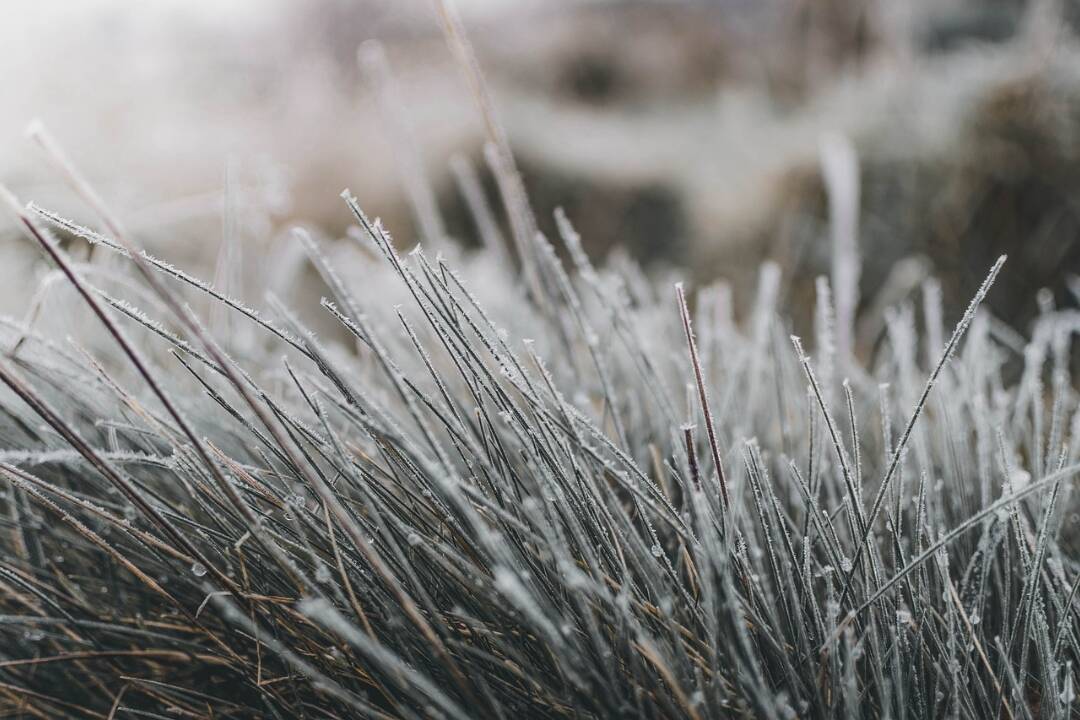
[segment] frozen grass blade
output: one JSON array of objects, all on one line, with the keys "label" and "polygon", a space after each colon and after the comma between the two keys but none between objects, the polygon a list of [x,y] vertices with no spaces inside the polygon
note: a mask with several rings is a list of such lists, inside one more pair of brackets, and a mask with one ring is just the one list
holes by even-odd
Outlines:
[{"label": "frozen grass blade", "polygon": [[675,286],[680,314],[693,370],[702,412],[704,417],[709,443],[715,470],[717,474],[719,487],[725,516],[730,512],[730,499],[721,454],[719,449],[715,426],[708,400],[708,395],[698,354],[683,287],[680,283]]},{"label": "frozen grass blade", "polygon": [[938,362],[928,378],[923,390],[895,448],[891,452],[891,458],[868,514],[868,524],[862,532],[862,538],[858,544],[851,570],[846,574],[841,600],[842,605],[850,589],[850,579],[860,566],[863,549],[897,467],[906,447],[912,431],[941,372],[952,355],[1001,269],[1007,258],[1003,254],[992,267],[955,328]]}]

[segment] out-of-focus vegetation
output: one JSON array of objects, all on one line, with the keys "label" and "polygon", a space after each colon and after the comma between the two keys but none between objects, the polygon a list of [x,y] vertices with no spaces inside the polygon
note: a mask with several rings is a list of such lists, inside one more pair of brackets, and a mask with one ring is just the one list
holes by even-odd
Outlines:
[{"label": "out-of-focus vegetation", "polygon": [[[1080,84],[1074,3],[1012,0],[891,3],[866,1],[638,2],[527,3],[464,2],[463,11],[535,205],[562,208],[578,223],[594,257],[625,251],[652,268],[691,267],[699,280],[727,277],[745,304],[747,269],[772,257],[796,280],[790,293],[803,296],[826,266],[827,212],[818,156],[824,134],[846,135],[858,153],[861,183],[858,236],[867,258],[862,277],[868,303],[883,286],[896,301],[932,268],[944,278],[947,301],[962,302],[977,279],[971,271],[1008,250],[1019,267],[995,310],[1021,325],[1035,313],[1034,290],[1049,285],[1063,302],[1064,273],[1076,256],[1077,116]],[[211,267],[220,247],[224,167],[232,157],[235,225],[254,262],[291,241],[280,231],[300,217],[333,238],[345,228],[331,197],[347,185],[392,227],[408,228],[412,220],[398,169],[403,154],[415,153],[452,235],[465,240],[475,235],[449,165],[455,153],[472,159],[489,194],[496,194],[481,153],[483,127],[466,84],[439,34],[437,15],[425,3],[271,2],[227,9],[187,5],[137,6],[103,0],[91,9],[38,11],[36,24],[11,13],[7,108],[0,122],[0,178],[24,195],[74,211],[39,168],[32,146],[20,140],[24,121],[40,114],[146,242],[195,267]],[[20,312],[33,279],[32,254],[9,233],[4,236],[4,312]],[[356,48],[372,38],[384,43],[393,79],[390,108],[357,58]],[[259,294],[267,281],[296,288],[296,277],[252,267],[245,281]],[[545,214],[540,229],[554,230]]]}]

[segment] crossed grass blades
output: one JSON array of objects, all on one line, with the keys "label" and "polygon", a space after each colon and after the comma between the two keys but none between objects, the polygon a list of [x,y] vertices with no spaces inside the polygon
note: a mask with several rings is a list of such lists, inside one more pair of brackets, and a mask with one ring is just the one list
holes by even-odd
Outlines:
[{"label": "crossed grass blades", "polygon": [[[857,277],[854,243],[838,243],[836,287],[819,278],[813,357],[778,315],[782,282],[775,265],[762,267],[757,300],[740,324],[724,284],[699,289],[692,312],[683,289],[654,283],[625,258],[595,269],[567,218],[556,212],[561,254],[538,232],[495,124],[489,155],[512,231],[507,245],[469,167],[455,167],[485,243],[467,256],[440,237],[436,218],[420,224],[444,253],[400,255],[387,231],[344,193],[356,224],[347,238],[368,253],[353,273],[301,230],[296,234],[332,296],[321,304],[349,341],[319,340],[300,320],[311,313],[269,297],[265,312],[142,251],[40,127],[35,135],[105,228],[101,234],[4,193],[26,232],[56,267],[53,276],[73,287],[80,306],[34,302],[27,322],[0,322],[0,478],[0,705],[8,716],[48,718],[467,718],[952,717],[1063,718],[1075,716],[1080,647],[1075,479],[1080,466],[1080,404],[1069,362],[1080,316],[1044,298],[1029,340],[978,310],[1005,259],[998,261],[948,337],[938,286],[927,279],[920,300],[888,313],[882,339],[866,363],[850,352]],[[30,320],[59,311],[95,321],[107,342],[95,352],[34,333]],[[114,260],[77,263],[59,245],[55,233],[87,241]]]},{"label": "crossed grass blades", "polygon": [[[33,205],[17,209],[24,225],[102,324],[115,347],[99,359],[72,343],[55,343],[10,320],[4,323],[1,475],[5,478],[0,574],[1,689],[6,711],[30,717],[845,717],[1067,717],[1075,708],[1077,621],[1076,514],[1068,512],[1080,448],[1080,417],[1068,359],[1077,314],[1045,308],[1028,342],[976,311],[1003,262],[996,263],[947,342],[935,284],[925,285],[923,334],[910,305],[888,316],[886,337],[869,367],[835,354],[829,282],[820,281],[816,356],[811,359],[776,316],[779,273],[766,265],[747,326],[736,324],[723,286],[701,289],[692,314],[680,285],[673,293],[653,286],[631,265],[601,271],[590,265],[566,217],[557,220],[573,273],[541,236],[527,245],[535,283],[504,299],[508,328],[496,324],[449,262],[417,250],[402,258],[385,230],[346,195],[362,241],[381,256],[365,273],[392,273],[411,299],[405,308],[342,278],[311,236],[297,235],[334,296],[321,304],[356,340],[355,348],[322,343],[273,297],[268,317],[117,238],[106,237]],[[140,275],[77,264],[59,249],[50,227],[125,257]],[[202,294],[261,330],[245,344],[210,332],[191,309]],[[492,249],[459,260],[477,283],[492,269]],[[159,317],[118,296],[123,291],[142,299]]]}]

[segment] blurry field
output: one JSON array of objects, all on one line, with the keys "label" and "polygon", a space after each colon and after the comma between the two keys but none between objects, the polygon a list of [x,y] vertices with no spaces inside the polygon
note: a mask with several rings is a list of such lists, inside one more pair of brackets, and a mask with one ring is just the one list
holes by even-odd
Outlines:
[{"label": "blurry field", "polygon": [[[1077,258],[1076,168],[1080,76],[1070,3],[967,2],[887,4],[839,0],[807,4],[790,1],[518,3],[473,0],[461,6],[544,231],[552,234],[551,210],[560,205],[577,224],[593,257],[626,252],[655,273],[686,267],[702,283],[722,278],[734,284],[737,306],[746,306],[760,260],[779,261],[795,308],[812,292],[814,277],[827,271],[828,212],[820,170],[821,138],[838,134],[851,140],[859,160],[858,237],[864,252],[863,307],[899,302],[930,270],[944,277],[947,307],[964,302],[986,264],[1007,250],[1023,271],[1012,273],[994,309],[1020,326],[1035,315],[1034,292],[1048,285],[1059,302],[1069,302],[1064,276]],[[483,126],[466,83],[440,36],[437,15],[427,2],[208,3],[18,2],[9,6],[3,30],[5,91],[0,122],[0,179],[25,197],[78,217],[87,210],[62,189],[22,132],[29,119],[41,117],[143,243],[191,269],[213,267],[222,243],[226,166],[232,167],[232,226],[246,252],[245,293],[257,300],[266,289],[318,294],[318,282],[281,267],[260,267],[260,259],[289,253],[287,228],[301,221],[333,241],[348,224],[335,196],[347,186],[407,244],[424,238],[409,209],[407,184],[424,177],[452,237],[476,235],[449,166],[456,154],[472,162],[489,197],[497,193],[482,156]],[[23,313],[35,285],[35,256],[3,220],[0,312]],[[357,47],[374,38],[383,44],[391,75],[389,101],[357,61]],[[862,343],[872,343],[880,327],[870,326]]]}]

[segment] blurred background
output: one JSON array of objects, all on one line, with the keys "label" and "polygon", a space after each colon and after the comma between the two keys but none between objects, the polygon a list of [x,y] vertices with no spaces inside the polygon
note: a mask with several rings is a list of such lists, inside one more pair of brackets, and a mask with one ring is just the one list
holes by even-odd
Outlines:
[{"label": "blurred background", "polygon": [[[782,268],[788,305],[804,315],[816,276],[829,273],[831,239],[823,157],[854,164],[855,233],[862,258],[862,310],[894,304],[913,294],[927,273],[940,275],[947,305],[958,316],[996,256],[1008,251],[1011,260],[991,299],[996,312],[1021,329],[1037,313],[1036,292],[1045,286],[1044,303],[1075,304],[1068,288],[1080,257],[1080,4],[1072,0],[598,0],[584,1],[458,0],[457,7],[474,44],[542,230],[554,236],[553,209],[564,207],[594,258],[630,255],[653,274],[675,273],[702,284],[723,278],[733,285],[736,309],[747,306],[760,261],[773,258]],[[24,129],[38,117],[133,234],[154,253],[209,278],[228,238],[244,250],[242,294],[256,305],[265,289],[302,295],[315,280],[298,263],[289,228],[300,222],[331,241],[344,235],[351,219],[338,193],[348,186],[371,215],[380,215],[404,250],[426,234],[410,210],[409,192],[431,193],[449,236],[470,247],[478,235],[451,167],[471,166],[493,205],[498,195],[483,154],[484,126],[466,76],[447,47],[433,3],[426,0],[81,0],[6,0],[0,52],[0,180],[20,196],[92,225],[96,217],[63,184]],[[0,222],[0,312],[21,317],[45,267],[6,215]],[[861,342],[871,342],[878,328],[861,328]]]}]

